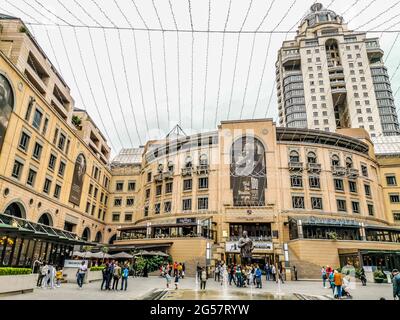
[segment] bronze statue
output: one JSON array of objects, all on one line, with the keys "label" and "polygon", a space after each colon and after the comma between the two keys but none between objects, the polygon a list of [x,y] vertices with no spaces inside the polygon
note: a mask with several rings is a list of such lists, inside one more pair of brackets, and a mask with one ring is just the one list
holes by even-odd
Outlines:
[{"label": "bronze statue", "polygon": [[248,236],[248,235],[247,231],[243,231],[243,236],[239,239],[238,246],[240,249],[241,260],[241,264],[244,265],[251,264],[252,252],[254,248],[254,246],[253,242]]}]

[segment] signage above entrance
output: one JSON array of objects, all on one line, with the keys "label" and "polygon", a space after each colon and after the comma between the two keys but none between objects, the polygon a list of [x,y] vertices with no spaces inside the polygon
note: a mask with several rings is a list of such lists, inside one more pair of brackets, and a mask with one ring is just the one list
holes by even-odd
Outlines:
[{"label": "signage above entrance", "polygon": [[[260,241],[253,241],[254,246],[254,250],[269,250],[269,251],[273,250],[273,244],[272,242]],[[240,249],[238,246],[238,241],[230,241],[225,243],[225,249],[226,253],[240,253]]]},{"label": "signage above entrance", "polygon": [[176,221],[177,224],[191,224],[196,223],[196,218],[177,218]]}]

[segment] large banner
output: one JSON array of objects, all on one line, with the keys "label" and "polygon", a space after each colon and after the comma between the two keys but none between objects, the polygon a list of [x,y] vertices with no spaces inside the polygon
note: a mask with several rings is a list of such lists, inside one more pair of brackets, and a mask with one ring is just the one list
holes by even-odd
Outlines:
[{"label": "large banner", "polygon": [[70,202],[78,206],[80,205],[81,196],[84,177],[86,172],[86,160],[83,154],[79,154],[76,161],[74,170],[73,177],[70,194],[69,201]]},{"label": "large banner", "polygon": [[230,181],[233,194],[234,206],[265,206],[266,173],[265,156],[265,149],[261,142],[257,139],[251,136],[243,136],[243,137],[235,141],[232,146],[231,154]]},{"label": "large banner", "polygon": [[[273,250],[273,244],[272,242],[258,241],[253,241],[254,249],[263,250]],[[231,253],[240,253],[240,249],[238,245],[238,241],[230,241],[225,243],[225,251]]]},{"label": "large banner", "polygon": [[14,102],[14,97],[13,93],[12,88],[9,82],[4,76],[0,74],[0,151],[1,151],[5,138],[6,131],[7,129],[13,108]]}]

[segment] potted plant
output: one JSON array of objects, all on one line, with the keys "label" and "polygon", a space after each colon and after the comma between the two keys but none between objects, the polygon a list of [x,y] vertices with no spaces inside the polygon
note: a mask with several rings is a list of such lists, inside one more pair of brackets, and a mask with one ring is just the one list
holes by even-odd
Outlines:
[{"label": "potted plant", "polygon": [[382,283],[387,282],[387,278],[386,275],[382,272],[383,271],[379,269],[377,270],[373,273],[374,279],[375,282],[378,283]]},{"label": "potted plant", "polygon": [[328,235],[329,238],[335,241],[338,240],[338,237],[336,232],[329,232]]},{"label": "potted plant", "polygon": [[75,115],[74,115],[71,120],[72,123],[76,128],[80,130],[82,127],[81,128],[82,121],[83,120],[79,117]]}]

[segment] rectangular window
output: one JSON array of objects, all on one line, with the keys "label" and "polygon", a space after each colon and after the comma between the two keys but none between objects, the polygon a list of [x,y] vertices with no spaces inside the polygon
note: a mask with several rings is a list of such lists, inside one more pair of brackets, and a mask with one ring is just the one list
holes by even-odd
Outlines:
[{"label": "rectangular window", "polygon": [[208,197],[200,197],[202,198],[198,198],[198,210],[208,210]]},{"label": "rectangular window", "polygon": [[37,142],[36,142],[34,147],[33,154],[33,158],[39,161],[40,160],[43,148],[42,145],[41,145]]},{"label": "rectangular window", "polygon": [[371,197],[371,190],[370,185],[365,184],[364,187],[365,190],[365,194],[367,197]]},{"label": "rectangular window", "polygon": [[116,213],[113,213],[112,216],[112,221],[115,222],[119,222],[120,220],[120,214]]},{"label": "rectangular window", "polygon": [[98,188],[96,187],[94,190],[94,198],[98,199],[97,198],[98,192]]},{"label": "rectangular window", "polygon": [[44,185],[43,192],[49,194],[51,186],[51,182],[52,183],[50,179],[46,178],[45,181]]},{"label": "rectangular window", "polygon": [[162,193],[162,185],[156,185],[156,196],[160,196]]},{"label": "rectangular window", "polygon": [[291,187],[294,188],[301,188],[303,187],[303,183],[302,176],[301,176],[294,175],[290,177],[291,181]]},{"label": "rectangular window", "polygon": [[28,177],[27,180],[27,184],[33,187],[34,187],[35,182],[37,174],[37,172],[35,170],[31,169],[29,169]]},{"label": "rectangular window", "polygon": [[361,165],[361,170],[362,174],[364,177],[368,177],[368,170],[366,165]]},{"label": "rectangular window", "polygon": [[25,151],[27,151],[29,145],[30,137],[29,135],[24,132],[22,132],[19,144],[19,148]]},{"label": "rectangular window", "polygon": [[28,121],[29,121],[31,115],[33,103],[34,103],[34,98],[32,97],[30,97],[30,100],[28,105],[27,108],[25,116],[25,120]]},{"label": "rectangular window", "polygon": [[170,213],[172,209],[172,205],[171,201],[168,201],[164,202],[164,212],[166,213]]},{"label": "rectangular window", "polygon": [[349,189],[351,193],[357,193],[357,185],[356,181],[349,181]]},{"label": "rectangular window", "polygon": [[122,205],[122,198],[115,198],[114,201],[114,206],[118,207]]},{"label": "rectangular window", "polygon": [[147,175],[147,182],[151,182],[152,177],[152,173],[150,172],[148,172]]},{"label": "rectangular window", "polygon": [[68,139],[66,145],[65,153],[68,154],[69,153],[70,143],[70,139]]},{"label": "rectangular window", "polygon": [[56,127],[53,139],[53,144],[56,144],[58,136],[59,131],[58,127],[57,129]]},{"label": "rectangular window", "polygon": [[93,191],[93,184],[90,184],[89,187],[88,194],[91,195],[92,195]]},{"label": "rectangular window", "polygon": [[338,199],[337,200],[337,208],[339,212],[347,212],[346,204],[346,200]]},{"label": "rectangular window", "polygon": [[183,199],[182,204],[182,210],[185,211],[190,211],[192,207],[192,199]]},{"label": "rectangular window", "polygon": [[400,198],[399,194],[390,194],[389,196],[391,204],[392,203],[400,203]]},{"label": "rectangular window", "polygon": [[48,125],[49,121],[49,118],[46,117],[44,123],[43,130],[42,128],[42,133],[44,136],[47,132]]},{"label": "rectangular window", "polygon": [[312,209],[317,210],[322,210],[323,208],[322,202],[322,198],[316,197],[311,197],[311,203]]},{"label": "rectangular window", "polygon": [[147,205],[145,208],[144,206],[144,216],[147,217],[148,216],[149,208]]},{"label": "rectangular window", "polygon": [[128,183],[128,191],[135,191],[136,185],[136,183],[132,181],[131,181],[129,182]]},{"label": "rectangular window", "polygon": [[63,177],[65,172],[66,164],[64,161],[60,161],[58,173],[59,176]]},{"label": "rectangular window", "polygon": [[183,181],[183,191],[187,191],[192,190],[192,179],[187,179]]},{"label": "rectangular window", "polygon": [[86,213],[89,213],[90,208],[90,204],[91,203],[87,202],[85,210]]},{"label": "rectangular window", "polygon": [[166,182],[165,189],[165,193],[168,194],[172,193],[173,189],[173,184],[172,182],[168,182],[167,184]]},{"label": "rectangular window", "polygon": [[148,199],[150,198],[150,189],[146,189],[145,194],[145,198]]},{"label": "rectangular window", "polygon": [[15,160],[12,173],[12,177],[19,179],[21,175],[23,167],[23,163],[17,160]]},{"label": "rectangular window", "polygon": [[37,109],[36,108],[33,119],[32,126],[39,130],[41,125],[41,123],[43,116],[42,112]]},{"label": "rectangular window", "polygon": [[160,203],[156,203],[154,206],[155,215],[156,214],[160,214],[160,209],[161,211],[160,207],[161,209],[161,204]]},{"label": "rectangular window", "polygon": [[342,179],[334,179],[335,190],[338,191],[344,191],[344,184]]},{"label": "rectangular window", "polygon": [[101,191],[100,202],[103,202],[104,198],[104,193],[102,192]]},{"label": "rectangular window", "polygon": [[126,213],[125,216],[125,221],[127,222],[130,221],[128,222],[132,221],[132,214],[130,214]]},{"label": "rectangular window", "polygon": [[123,182],[117,182],[116,185],[116,191],[123,191]]},{"label": "rectangular window", "polygon": [[320,177],[318,176],[310,176],[309,179],[309,184],[310,188],[315,189],[320,189]]},{"label": "rectangular window", "polygon": [[388,186],[397,186],[397,184],[396,177],[394,176],[386,176],[386,181]]},{"label": "rectangular window", "polygon": [[203,177],[198,179],[198,188],[201,189],[208,189],[208,177]]},{"label": "rectangular window", "polygon": [[55,169],[56,161],[57,157],[53,154],[51,154],[50,157],[48,167],[49,169],[53,170]]},{"label": "rectangular window", "polygon": [[300,196],[292,196],[292,205],[294,209],[305,209],[305,206],[304,197]]},{"label": "rectangular window", "polygon": [[95,216],[94,215],[96,209],[96,205],[94,204],[92,204],[92,205],[91,215]]},{"label": "rectangular window", "polygon": [[127,198],[126,201],[126,205],[129,206],[133,206],[134,204],[134,198]]},{"label": "rectangular window", "polygon": [[352,212],[358,214],[360,213],[360,207],[359,202],[353,201],[352,202]]},{"label": "rectangular window", "polygon": [[55,186],[54,193],[54,197],[58,199],[60,198],[61,190],[61,186],[57,184]]},{"label": "rectangular window", "polygon": [[400,212],[393,212],[394,221],[398,223],[400,222]]},{"label": "rectangular window", "polygon": [[63,151],[65,146],[66,141],[66,137],[62,132],[59,137],[58,144],[58,148]]},{"label": "rectangular window", "polygon": [[368,208],[368,212],[369,216],[373,216],[375,215],[374,208],[373,204],[367,204]]}]

